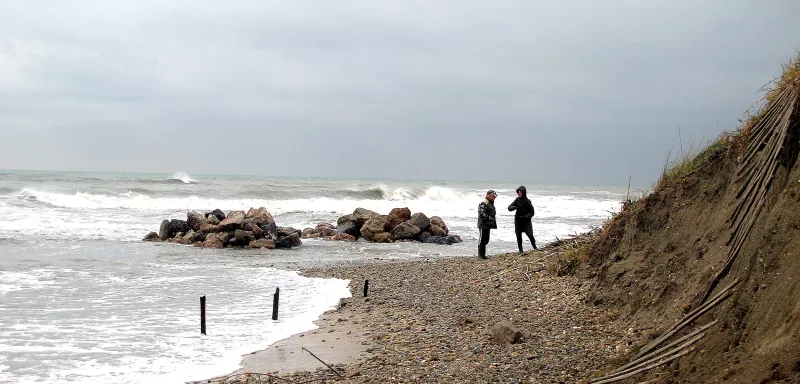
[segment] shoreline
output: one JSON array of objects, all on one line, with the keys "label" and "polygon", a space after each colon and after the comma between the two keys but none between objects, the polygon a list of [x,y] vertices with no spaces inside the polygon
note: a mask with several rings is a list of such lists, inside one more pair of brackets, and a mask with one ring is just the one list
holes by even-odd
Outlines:
[{"label": "shoreline", "polygon": [[[581,382],[597,374],[607,363],[628,352],[633,341],[641,338],[641,331],[616,322],[617,315],[588,302],[589,284],[577,276],[556,277],[546,271],[547,262],[562,251],[556,247],[548,246],[539,251],[529,251],[522,255],[512,254],[495,255],[488,260],[466,257],[371,262],[355,265],[303,269],[299,272],[305,276],[349,279],[352,297],[342,300],[338,307],[325,312],[316,323],[319,328],[280,341],[263,350],[243,356],[242,368],[234,374],[261,373],[297,381],[343,379],[301,349],[310,350],[351,382],[552,382]],[[495,328],[505,321],[521,332],[521,342],[512,344],[492,342]],[[368,298],[361,297],[364,278],[371,280]]]}]

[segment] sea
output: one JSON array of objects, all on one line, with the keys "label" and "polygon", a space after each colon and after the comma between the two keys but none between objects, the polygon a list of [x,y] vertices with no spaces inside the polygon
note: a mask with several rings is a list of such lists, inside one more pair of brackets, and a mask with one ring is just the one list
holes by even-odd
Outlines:
[{"label": "sea", "polygon": [[[507,210],[520,183],[526,185],[536,211],[532,227],[538,245],[589,230],[609,219],[629,193],[627,186],[609,187],[542,185],[530,181],[498,182],[428,181],[204,175],[179,172],[160,174],[25,171],[0,171],[0,383],[182,383],[226,374],[238,369],[242,355],[266,348],[274,342],[315,328],[314,321],[349,295],[348,280],[309,278],[297,274],[302,268],[380,260],[411,260],[447,257],[476,257],[478,232],[476,228],[477,208],[488,188],[497,191],[498,230],[492,231],[488,254],[511,252],[517,248],[513,231],[513,213]],[[290,250],[202,249],[175,244],[142,242],[147,232],[158,231],[162,219],[185,218],[188,211],[245,210],[264,206],[272,213],[278,225],[301,229],[332,221],[361,207],[385,214],[397,206],[443,218],[452,233],[460,235],[464,242],[452,245],[405,243],[383,244],[305,239],[302,246]],[[207,334],[200,334],[200,296],[206,296]],[[280,287],[279,319],[271,320],[273,294]]]}]

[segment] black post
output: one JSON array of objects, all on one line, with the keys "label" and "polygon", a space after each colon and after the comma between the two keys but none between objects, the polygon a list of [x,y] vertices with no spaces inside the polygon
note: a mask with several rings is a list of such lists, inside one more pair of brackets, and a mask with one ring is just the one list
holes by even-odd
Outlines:
[{"label": "black post", "polygon": [[276,288],[276,291],[274,295],[273,302],[272,320],[276,320],[278,319],[278,315],[279,295],[279,288]]},{"label": "black post", "polygon": [[206,318],[205,314],[206,300],[206,296],[204,295],[200,297],[201,318],[201,333],[202,335],[206,335]]},{"label": "black post", "polygon": [[367,297],[368,295],[369,284],[369,280],[367,278],[364,283],[363,294],[364,297]]}]

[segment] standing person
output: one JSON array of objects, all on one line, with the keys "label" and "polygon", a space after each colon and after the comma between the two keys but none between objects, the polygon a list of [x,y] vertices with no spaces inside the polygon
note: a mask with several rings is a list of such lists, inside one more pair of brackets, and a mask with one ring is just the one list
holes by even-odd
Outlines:
[{"label": "standing person", "polygon": [[527,198],[527,192],[525,186],[521,186],[516,190],[517,194],[517,198],[508,207],[509,211],[516,211],[514,220],[516,237],[520,254],[523,254],[522,235],[523,231],[527,235],[532,245],[534,250],[538,250],[532,231],[532,218],[535,212],[531,200]]},{"label": "standing person", "polygon": [[494,201],[498,194],[493,190],[489,190],[486,194],[486,198],[479,204],[478,213],[478,222],[477,226],[480,232],[480,239],[478,247],[478,256],[482,259],[489,259],[486,256],[486,246],[489,241],[491,229],[497,229],[497,225],[495,217],[496,213],[494,205]]}]

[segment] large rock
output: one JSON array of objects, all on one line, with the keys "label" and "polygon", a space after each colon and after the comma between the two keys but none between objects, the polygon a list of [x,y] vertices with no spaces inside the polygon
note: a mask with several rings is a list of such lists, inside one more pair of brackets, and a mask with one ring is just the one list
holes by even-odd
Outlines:
[{"label": "large rock", "polygon": [[264,230],[260,227],[254,223],[253,223],[251,219],[245,219],[243,226],[243,230],[251,231],[256,239],[263,238],[264,236]]},{"label": "large rock", "polygon": [[169,225],[170,221],[168,220],[163,220],[160,225],[159,232],[159,236],[162,241],[165,241],[172,237],[170,236],[169,235]]},{"label": "large rock", "polygon": [[275,249],[276,246],[274,241],[272,240],[263,239],[259,239],[251,242],[249,245],[252,248],[260,248]]},{"label": "large rock", "polygon": [[409,208],[395,208],[390,211],[387,219],[387,223],[385,229],[390,232],[398,225],[410,219],[411,215],[411,212]]},{"label": "large rock", "polygon": [[432,235],[427,237],[423,239],[423,243],[427,243],[445,245],[450,245],[453,243],[452,242],[449,238],[440,236],[436,236]]},{"label": "large rock", "polygon": [[206,217],[210,219],[211,216],[214,216],[217,221],[218,222],[219,222],[223,221],[226,217],[226,216],[223,211],[220,210],[220,209],[216,209],[211,212],[206,213]]},{"label": "large rock", "polygon": [[302,241],[301,241],[299,236],[296,232],[281,238],[275,243],[275,248],[290,248],[302,245]]},{"label": "large rock", "polygon": [[380,215],[367,220],[360,229],[360,233],[363,238],[368,241],[374,241],[374,235],[378,233],[385,232],[385,228],[387,221],[387,216],[380,216]]},{"label": "large rock", "polygon": [[162,240],[161,239],[158,233],[154,232],[149,232],[143,239],[143,241],[150,241],[159,242]]},{"label": "large rock", "polygon": [[199,213],[195,212],[189,212],[187,215],[187,223],[190,229],[195,231],[199,231],[203,226],[203,225],[207,224],[207,220],[205,216]]},{"label": "large rock", "polygon": [[417,227],[422,231],[427,231],[431,224],[431,220],[423,213],[419,212],[412,215],[411,217],[407,222]]},{"label": "large rock", "polygon": [[277,231],[277,226],[274,219],[267,209],[263,207],[256,209],[250,209],[247,213],[246,218],[251,219],[251,222],[260,227],[264,232],[264,236],[269,239],[276,240],[278,236]]},{"label": "large rock", "polygon": [[255,240],[255,237],[251,231],[240,230],[236,230],[233,237],[230,241],[231,245],[239,246],[243,246],[248,245],[251,241]]},{"label": "large rock", "polygon": [[216,233],[216,238],[220,240],[220,241],[223,245],[227,245],[231,239],[231,235],[229,233],[225,232],[218,232],[220,233]]},{"label": "large rock", "polygon": [[216,235],[209,235],[206,239],[202,244],[202,247],[209,248],[222,248],[225,246],[224,245]]},{"label": "large rock", "polygon": [[226,232],[241,229],[245,218],[245,213],[242,211],[232,211],[228,216],[228,217],[221,221],[218,227],[221,232]]},{"label": "large rock", "polygon": [[363,226],[365,222],[373,218],[381,217],[381,215],[373,211],[368,210],[364,208],[356,208],[352,215],[353,216],[353,220],[359,227]]},{"label": "large rock", "polygon": [[301,239],[310,238],[317,238],[321,236],[320,232],[317,229],[313,228],[305,228],[301,233]]},{"label": "large rock", "polygon": [[413,225],[408,222],[405,222],[398,225],[390,232],[393,238],[397,240],[406,239],[412,239],[419,234],[420,234],[421,230],[417,227]]},{"label": "large rock", "polygon": [[184,243],[189,244],[193,243],[195,240],[195,235],[196,235],[195,231],[190,229],[186,234],[187,235],[183,236]]},{"label": "large rock", "polygon": [[439,227],[444,230],[445,234],[443,235],[447,235],[449,233],[449,229],[441,218],[441,217],[437,216],[433,216],[429,219],[431,220],[431,225]]},{"label": "large rock", "polygon": [[515,327],[510,323],[506,321],[502,321],[494,326],[492,332],[492,337],[491,341],[496,344],[504,345],[513,344],[520,342],[523,336],[522,332],[516,327]]},{"label": "large rock", "polygon": [[349,221],[342,225],[338,226],[334,232],[334,235],[343,234],[347,234],[357,238],[361,235],[359,228],[354,221]]},{"label": "large rock", "polygon": [[459,243],[463,242],[463,241],[459,235],[458,235],[451,234],[447,236],[450,241],[451,239],[451,243]]},{"label": "large rock", "polygon": [[346,233],[339,233],[341,234],[337,234],[330,236],[324,237],[328,240],[341,241],[356,241],[356,237],[353,236]]},{"label": "large rock", "polygon": [[171,238],[178,234],[185,233],[189,231],[189,227],[186,221],[177,219],[173,219],[169,221],[168,228],[168,238]]},{"label": "large rock", "polygon": [[381,232],[374,234],[373,241],[379,243],[389,243],[393,242],[393,240],[391,234],[387,232]]},{"label": "large rock", "polygon": [[213,215],[208,215],[206,219],[208,223],[213,225],[217,225],[222,221],[220,220],[219,220],[217,216]]},{"label": "large rock", "polygon": [[429,227],[428,232],[433,236],[446,237],[448,233],[447,230],[444,229],[437,225],[432,225]]},{"label": "large rock", "polygon": [[277,234],[279,238],[285,237],[293,234],[297,234],[299,238],[302,233],[303,232],[292,227],[277,227]]},{"label": "large rock", "polygon": [[317,224],[316,228],[315,229],[319,232],[322,237],[325,237],[333,235],[335,231],[335,226],[329,223],[322,222],[322,223]]},{"label": "large rock", "polygon": [[351,213],[350,215],[346,215],[342,216],[337,219],[337,227],[353,221],[354,221],[354,217]]}]

